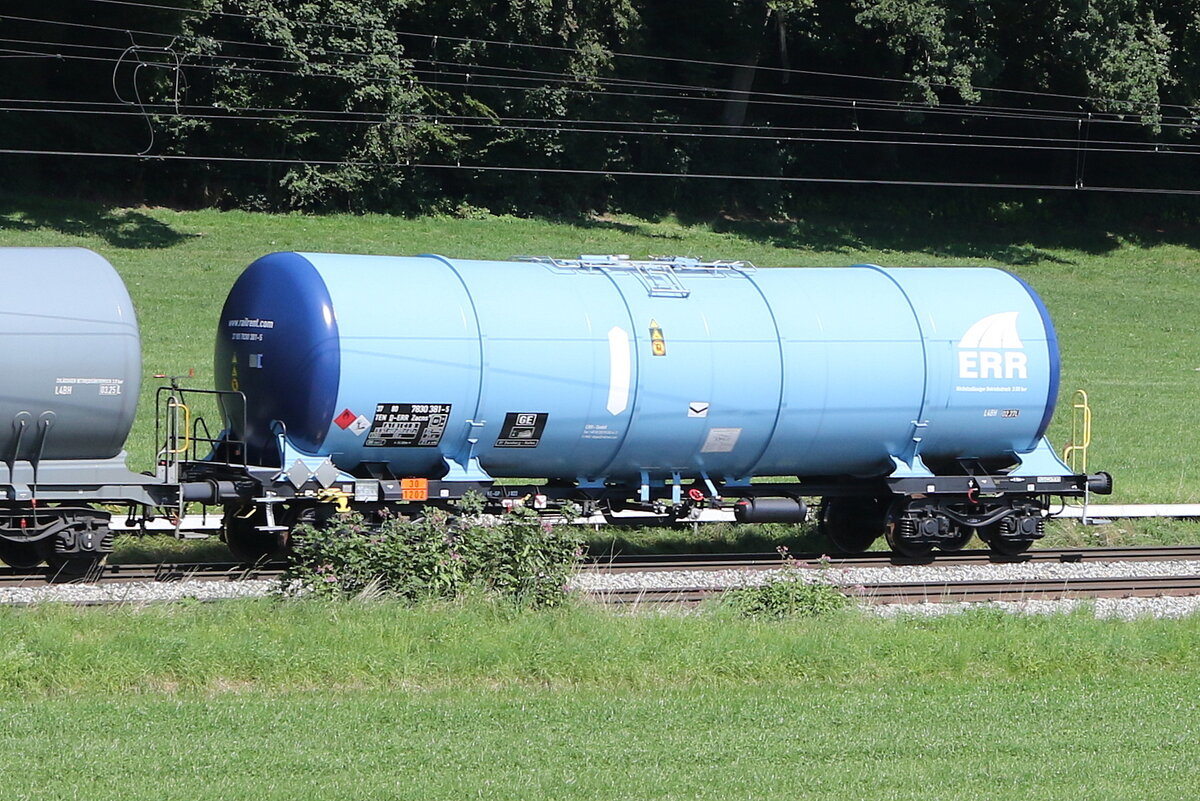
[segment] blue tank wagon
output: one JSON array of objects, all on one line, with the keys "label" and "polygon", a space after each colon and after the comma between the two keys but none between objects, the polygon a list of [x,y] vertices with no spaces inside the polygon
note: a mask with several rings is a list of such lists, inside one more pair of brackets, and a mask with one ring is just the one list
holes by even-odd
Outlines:
[{"label": "blue tank wagon", "polygon": [[[1018,552],[1042,535],[1050,497],[1112,491],[1108,475],[1074,475],[1044,438],[1058,395],[1059,353],[1053,326],[1043,302],[1023,280],[1002,270],[979,268],[754,268],[746,264],[678,259],[643,261],[611,256],[495,261],[278,252],[255,261],[234,284],[219,320],[215,357],[217,388],[228,397],[225,432],[210,458],[185,465],[187,480],[210,482],[227,506],[227,538],[242,553],[271,552],[295,523],[339,507],[374,511],[397,501],[447,502],[477,488],[494,504],[526,503],[547,508],[567,499],[604,512],[639,507],[683,520],[700,508],[731,507],[744,522],[804,519],[807,497],[822,497],[820,520],[836,546],[859,551],[882,534],[905,555],[960,548],[976,532],[997,551]],[[543,479],[527,486],[496,479]]]}]

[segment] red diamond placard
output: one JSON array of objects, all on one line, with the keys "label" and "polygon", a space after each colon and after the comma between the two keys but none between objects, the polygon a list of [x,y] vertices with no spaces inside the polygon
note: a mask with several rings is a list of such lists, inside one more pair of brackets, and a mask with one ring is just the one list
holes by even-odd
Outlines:
[{"label": "red diamond placard", "polygon": [[344,430],[354,423],[357,417],[352,411],[346,408],[332,421],[337,425]]}]

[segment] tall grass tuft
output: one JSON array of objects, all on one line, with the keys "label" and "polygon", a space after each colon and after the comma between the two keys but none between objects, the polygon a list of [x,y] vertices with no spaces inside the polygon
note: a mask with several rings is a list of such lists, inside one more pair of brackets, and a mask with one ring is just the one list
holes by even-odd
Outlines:
[{"label": "tall grass tuft", "polygon": [[783,568],[761,585],[740,588],[728,591],[721,598],[722,605],[741,617],[776,619],[796,617],[816,617],[830,614],[846,608],[851,601],[819,573],[815,575],[810,571],[802,571],[791,558],[787,546],[779,546],[778,551],[783,561]]},{"label": "tall grass tuft", "polygon": [[392,516],[377,528],[368,528],[360,516],[346,515],[327,528],[300,527],[294,536],[294,560],[283,578],[284,592],[339,598],[369,598],[392,597],[408,600],[451,599],[477,592],[498,596],[522,607],[537,608],[560,605],[567,596],[567,581],[582,555],[582,544],[569,528],[513,513],[499,518],[476,513],[453,516],[432,507],[419,520]]}]

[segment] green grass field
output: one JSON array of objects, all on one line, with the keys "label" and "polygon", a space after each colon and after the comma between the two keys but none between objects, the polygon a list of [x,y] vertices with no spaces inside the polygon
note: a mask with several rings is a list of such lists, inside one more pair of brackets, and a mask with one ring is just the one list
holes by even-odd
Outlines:
[{"label": "green grass field", "polygon": [[[874,620],[850,612],[818,619],[755,623],[716,610],[694,615],[618,615],[581,606],[525,615],[477,602],[449,606],[261,601],[87,610],[55,606],[0,610],[0,747],[7,756],[0,795],[15,799],[435,798],[845,799],[1193,798],[1199,785],[1196,681],[1200,671],[1200,620],[1097,622],[1085,615],[1026,620],[985,612],[946,620]],[[105,254],[125,277],[140,313],[145,343],[146,401],[158,372],[210,383],[213,328],[225,293],[242,268],[259,255],[284,249],[490,257],[608,252],[750,259],[761,266],[877,263],[891,265],[989,264],[1014,269],[1042,293],[1057,321],[1064,357],[1064,400],[1077,386],[1089,390],[1097,416],[1091,465],[1116,474],[1120,500],[1187,501],[1200,495],[1197,433],[1191,421],[1200,357],[1200,339],[1189,322],[1200,273],[1191,232],[1046,224],[1003,214],[954,226],[921,214],[818,214],[789,223],[491,219],[271,216],[232,212],[188,212],[0,199],[0,245],[83,245]],[[1066,526],[1054,536],[1088,545],[1111,536],[1181,541],[1192,532],[1186,524],[1151,524],[1100,529]],[[144,401],[131,449],[136,467],[151,463],[153,411]],[[1070,421],[1060,412],[1051,434],[1061,445]],[[666,533],[675,548],[687,547],[686,532]],[[789,534],[770,530],[757,546]]]},{"label": "green grass field", "polygon": [[583,607],[523,615],[476,603],[414,608],[378,603],[257,602],[143,608],[0,610],[1,747],[11,760],[3,775],[5,799],[262,798],[899,799],[1192,798],[1200,784],[1197,762],[1200,708],[1194,689],[1200,661],[1200,620],[1104,622],[1083,615],[1029,620],[990,612],[941,620],[875,620],[850,612],[830,618],[761,623],[714,613],[624,616]]},{"label": "green grass field", "polygon": [[21,754],[21,769],[5,780],[6,797],[18,801],[61,799],[145,799],[148,794],[185,801],[332,799],[625,799],[677,801],[747,799],[989,799],[1068,798],[1086,801],[1137,798],[1191,801],[1200,782],[1195,762],[1197,725],[1176,715],[1196,717],[1191,681],[1179,680],[1120,684],[1103,679],[1081,683],[1036,682],[999,688],[975,681],[952,688],[925,683],[848,692],[838,689],[764,686],[637,691],[582,688],[569,693],[535,688],[466,690],[266,694],[252,691],[217,695],[56,698],[32,704],[0,702],[0,711],[13,728],[0,739],[8,754]]},{"label": "green grass field", "polygon": [[289,249],[384,254],[440,253],[457,257],[507,258],[524,254],[569,256],[581,253],[676,254],[751,261],[763,267],[833,265],[871,262],[886,265],[991,265],[1013,270],[1029,281],[1046,300],[1058,327],[1064,364],[1060,408],[1050,435],[1061,448],[1070,434],[1069,401],[1075,389],[1087,389],[1095,411],[1095,436],[1088,467],[1107,470],[1117,476],[1116,500],[1170,502],[1200,501],[1200,428],[1194,424],[1200,373],[1200,334],[1191,322],[1200,292],[1200,255],[1193,231],[1129,227],[1115,233],[1096,222],[1056,225],[998,211],[989,219],[949,224],[910,210],[895,220],[867,206],[847,217],[827,211],[791,223],[646,221],[620,217],[559,222],[501,217],[478,219],[279,215],[213,211],[181,212],[162,209],[114,209],[91,204],[18,200],[0,198],[0,245],[73,245],[93,248],[107,257],[125,278],[140,316],[145,350],[143,401],[129,451],[138,470],[152,464],[154,374],[194,375],[189,384],[210,386],[215,322],[229,287],[249,261],[270,252]]}]

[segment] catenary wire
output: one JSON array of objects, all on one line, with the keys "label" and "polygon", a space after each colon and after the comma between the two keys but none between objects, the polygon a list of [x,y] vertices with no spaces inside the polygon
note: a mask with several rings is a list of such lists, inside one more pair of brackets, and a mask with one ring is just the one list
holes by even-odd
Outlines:
[{"label": "catenary wire", "polygon": [[150,161],[191,161],[312,166],[364,166],[376,168],[459,170],[481,172],[662,178],[708,180],[757,181],[925,187],[997,189],[1052,191],[1087,191],[1091,192],[1193,196],[1200,195],[1200,190],[1145,187],[1098,186],[1075,184],[1038,184],[938,181],[919,181],[892,179],[695,173],[691,174],[647,171],[616,171],[612,170],[407,162],[382,163],[350,160],[346,161],[187,155],[175,154],[149,156],[129,153],[47,150],[2,148],[0,154],[131,159]]},{"label": "catenary wire", "polygon": [[[687,91],[712,92],[722,94],[719,98],[692,97],[675,95],[651,95],[644,92],[614,93],[610,92],[584,92],[588,94],[602,94],[687,101],[702,100],[725,102],[731,91],[709,87],[699,87],[688,85],[666,84],[591,77],[594,82],[608,81],[617,84],[623,84],[628,87],[660,87]],[[563,73],[552,73],[489,65],[485,67],[459,65],[455,62],[442,62],[423,59],[416,59],[420,63],[431,63],[437,66],[446,66],[476,73],[476,82],[470,86],[508,90],[523,90],[529,87],[507,85],[498,83],[481,83],[478,78],[478,71],[482,69],[497,71],[515,72],[519,75],[499,76],[507,80],[520,80],[544,82],[547,75],[563,75]],[[513,129],[584,133],[623,133],[629,135],[667,135],[716,136],[712,134],[705,134],[672,132],[668,133],[644,131],[617,131],[610,129],[587,129],[578,127],[579,123],[569,120],[555,120],[552,128],[538,128],[534,126],[507,126],[478,122],[458,122],[455,127],[466,128],[484,128],[488,129],[505,128]],[[847,135],[855,138],[840,137],[836,139],[829,139],[813,137],[801,137],[797,138],[781,137],[777,132],[770,136],[756,137],[739,136],[738,138],[757,138],[780,141],[785,139],[788,141],[829,142],[837,144],[877,144],[886,145],[893,144],[916,145],[927,144],[922,142],[902,141],[885,141],[863,138],[863,131],[852,132],[847,131]],[[855,104],[855,109],[870,110],[897,110],[898,104],[892,101],[873,101],[863,98],[846,98],[816,97],[827,103],[814,106],[820,108],[832,108],[828,103],[848,100]],[[1134,143],[1138,150],[1129,150],[1122,148],[1107,148],[1111,152],[1126,152],[1142,154],[1165,153],[1179,153],[1184,151],[1173,149],[1164,150],[1153,143]],[[950,107],[944,107],[937,110],[957,116],[996,116],[995,114],[981,113],[982,109],[977,106],[972,106],[962,111],[955,111]],[[940,142],[935,144],[946,146],[996,147],[1010,149],[1021,149],[1011,144],[948,142]],[[465,87],[468,78],[465,74],[439,72],[435,75],[444,83],[452,85],[455,79],[462,79]],[[1032,146],[1027,149],[1066,150],[1074,152],[1079,151],[1079,144],[1075,143],[1060,147],[1040,147]],[[867,134],[879,135],[918,136],[929,132],[873,132],[868,129]],[[928,113],[934,110],[924,104],[908,104],[907,110],[919,110]],[[279,71],[244,69],[250,74],[279,74]],[[871,102],[885,102],[888,107],[881,109],[870,109]],[[793,99],[810,96],[774,93],[774,95]],[[1085,145],[1095,152],[1106,152],[1092,143]],[[538,78],[526,78],[519,73],[523,72],[538,75]],[[572,75],[567,82],[574,83],[585,83]],[[1071,115],[1065,121],[1073,122],[1080,119],[1079,115]],[[238,118],[220,114],[219,119],[248,119],[244,117]],[[813,104],[789,103],[781,105],[797,105],[814,108]],[[302,119],[289,120],[293,121],[324,122],[324,120]],[[1094,124],[1104,124],[1107,120],[1092,118]],[[47,57],[60,57],[62,54],[40,54]],[[772,96],[772,93],[748,93],[763,96]],[[1027,110],[1021,109],[1022,116],[1029,118]],[[564,123],[574,126],[566,129],[561,128]],[[980,135],[967,135],[979,139],[985,139]],[[1061,139],[1047,141],[1069,142],[1069,140]],[[290,63],[283,60],[270,60],[279,63]],[[23,53],[23,55],[35,56],[39,54]],[[117,63],[117,60],[109,59],[108,63]],[[945,136],[956,136],[952,134],[941,134]],[[646,126],[654,123],[641,123]],[[1005,141],[1012,140],[996,137]],[[282,74],[294,74],[289,71]],[[168,67],[163,64],[156,66]],[[430,74],[426,71],[420,74]],[[730,126],[740,128],[744,126]]]},{"label": "catenary wire", "polygon": [[[771,132],[761,138],[771,139],[783,137],[792,132],[832,133],[836,132],[979,140],[1079,145],[1078,137],[1044,137],[1009,134],[1005,135],[893,129],[874,127],[831,127],[675,122],[660,120],[633,120],[544,117],[472,116],[430,112],[399,112],[406,120],[443,123],[448,125],[471,124],[486,120],[503,129],[507,123],[544,123],[549,130],[569,130],[571,125],[615,126],[604,131],[619,136],[634,126],[661,129],[691,129],[723,131],[758,131]],[[233,113],[273,114],[275,119],[297,122],[327,122],[353,117],[345,121],[351,123],[369,123],[394,120],[397,113],[359,110],[219,105],[200,105],[143,103],[142,108],[148,113],[159,114],[159,110],[180,109],[179,116],[200,116],[215,109],[231,113],[211,116],[217,119],[237,120]],[[128,103],[79,100],[0,98],[0,104],[30,104],[56,106],[100,107],[135,114]],[[1176,150],[1200,149],[1200,144],[1177,142],[1165,143],[1161,142],[1103,139],[1105,145],[1122,145],[1156,151],[1165,148]],[[13,112],[42,110],[11,106],[4,109]],[[45,109],[69,114],[72,109]],[[306,117],[305,113],[322,116]]]},{"label": "catenary wire", "polygon": [[642,137],[718,139],[725,141],[741,141],[804,144],[870,145],[986,149],[1018,151],[1107,153],[1111,154],[1199,156],[1200,151],[1182,148],[1200,148],[1197,144],[1178,148],[1151,144],[1131,143],[1134,147],[1114,147],[1112,143],[1078,145],[1072,140],[1053,140],[1064,143],[1058,145],[1008,144],[1000,142],[981,142],[921,141],[869,138],[863,134],[874,136],[905,136],[907,132],[819,128],[799,129],[819,133],[845,133],[844,137],[763,135],[669,131],[623,130],[607,128],[564,127],[553,123],[542,125],[488,123],[480,121],[468,122],[449,122],[438,119],[349,119],[319,118],[287,115],[281,116],[237,115],[150,110],[145,105],[139,110],[124,104],[120,108],[63,110],[57,109],[33,109],[0,105],[0,113],[71,113],[94,116],[118,116],[142,118],[147,115],[162,118],[178,117],[236,123],[241,122],[274,122],[283,121],[293,124],[317,124],[391,126],[410,124],[415,121],[442,123],[454,129],[512,131],[539,133],[637,136]]},{"label": "catenary wire", "polygon": [[[1033,111],[998,112],[982,107],[967,107],[932,106],[907,103],[903,101],[886,101],[846,98],[837,98],[822,102],[809,102],[749,99],[749,105],[884,112],[905,114],[916,112],[930,115],[992,119],[1011,119],[1072,123],[1085,119],[1093,125],[1134,125],[1142,127],[1144,123],[1134,120],[1100,118],[1093,113],[1061,113],[1056,115]],[[569,90],[577,94],[693,102],[726,103],[727,97],[668,95],[640,92],[618,92],[573,87]],[[259,75],[296,75],[288,71],[190,64],[189,67],[217,71],[233,71]],[[456,86],[504,90],[529,91],[529,87],[465,80],[460,84],[443,83]],[[42,53],[47,58],[82,60],[118,65],[121,60],[98,57]],[[348,76],[326,73],[314,73],[297,77],[351,80]],[[1163,122],[1160,127],[1193,130],[1195,126],[1191,124],[1172,124]],[[399,78],[388,81],[397,84],[410,84],[410,80]],[[146,65],[174,69],[171,64],[155,63]],[[727,90],[717,89],[701,90],[727,95]],[[38,55],[30,51],[27,55]],[[423,75],[428,71],[417,71]],[[448,74],[439,73],[443,78]]]},{"label": "catenary wire", "polygon": [[[415,32],[409,31],[387,31],[392,34],[421,38],[427,40],[439,40],[570,53],[578,52],[576,48]],[[219,16],[247,19],[256,19],[253,15],[222,11],[191,9],[173,5],[147,2],[140,0],[89,0],[89,2],[166,10],[183,14]],[[759,66],[758,70],[796,74],[810,74],[819,76],[874,81],[912,85],[913,80],[854,74],[795,69],[788,67]],[[724,62],[630,53],[615,51],[611,54],[616,57],[725,68],[738,68],[746,65]],[[1090,96],[973,86],[967,87],[973,90],[1062,99],[1080,100],[1091,103],[1104,102],[1119,102],[1112,98],[1097,98]],[[379,32],[377,28],[321,22],[300,22],[301,25],[361,32]],[[1200,113],[1200,107],[1177,104],[1163,104],[1170,107],[1186,109],[1193,114]],[[948,88],[956,88],[953,84],[933,81],[932,85]]]},{"label": "catenary wire", "polygon": [[[979,113],[974,110],[986,109],[998,112],[1020,113],[1026,115],[1032,112],[1028,109],[1000,106],[985,106],[978,104],[958,104],[940,103],[935,106],[925,103],[914,103],[910,101],[874,101],[886,103],[903,102],[915,109],[941,108],[946,109],[959,109],[966,113]],[[55,20],[45,20],[7,15],[0,15],[25,21],[49,24],[56,24],[122,33],[137,33],[168,38],[179,38],[175,35],[149,31],[134,31],[106,26],[98,26]],[[650,87],[659,86],[666,87],[685,86],[689,89],[715,92],[727,96],[742,93],[750,95],[766,96],[775,95],[782,97],[805,97],[786,93],[769,93],[713,87],[695,87],[688,85],[678,85],[649,82],[641,82]],[[1158,124],[1162,125],[1171,120],[1188,120],[1178,127],[1193,127],[1196,113],[1200,113],[1200,109],[1194,107],[1163,104],[1157,104],[1158,108],[1169,107],[1187,109],[1193,112],[1192,116],[1172,117],[1164,117]],[[1093,103],[1129,103],[1133,101],[1042,93],[1021,91],[1020,94],[1040,95],[1081,100]],[[462,39],[468,41],[499,45],[524,46],[543,48],[565,52],[576,52],[571,49],[511,42],[499,42],[492,40]],[[315,63],[241,56],[235,57],[207,54],[207,58],[232,58],[280,63],[297,63],[312,64]],[[493,65],[462,65],[462,69],[493,69],[523,72],[539,72],[522,68],[500,67]],[[301,23],[304,24],[362,31],[370,29],[359,26],[339,26],[328,23]],[[705,65],[736,66],[722,62],[711,62],[683,59],[668,59],[666,60]],[[267,47],[270,45],[232,40],[217,40],[241,46]],[[638,83],[624,79],[602,78],[598,76],[586,76],[588,80],[603,82],[623,81],[627,83]],[[438,35],[390,31],[401,36],[420,36],[438,40]],[[873,102],[868,98],[854,98],[830,96],[829,99],[840,101],[856,100],[861,103]],[[348,51],[332,51],[356,57],[367,57],[381,53],[355,53]],[[214,14],[252,19],[251,15],[237,14],[229,12],[210,12]],[[147,4],[125,3],[129,5],[139,5],[155,8],[168,8],[181,11],[191,11],[177,7],[157,6]],[[1138,120],[1126,120],[1118,119],[1110,121],[1139,125],[1147,124]],[[1070,115],[1072,120],[1087,112],[1072,111],[1058,113]],[[813,73],[831,77],[864,77],[829,73]],[[435,61],[430,59],[413,58],[409,61],[430,63]],[[879,78],[883,80],[911,84],[912,81]],[[975,89],[985,91],[1018,91],[1016,90],[991,90],[986,88],[974,87]],[[1109,114],[1120,116],[1118,112],[1091,112],[1091,114]],[[542,73],[552,75],[569,75],[566,73]],[[578,81],[580,77],[570,76],[571,80]],[[93,2],[106,2],[109,0],[93,0]],[[781,69],[763,67],[757,69]],[[124,2],[124,0],[113,0],[113,2]],[[1041,113],[1052,113],[1043,109]],[[455,62],[434,62],[438,63],[457,63]],[[439,37],[450,39],[455,37]],[[719,99],[724,102],[725,97]]]},{"label": "catenary wire", "polygon": [[[617,84],[621,85],[718,93],[725,96],[719,99],[724,102],[728,96],[738,95],[803,99],[819,99],[844,102],[849,101],[865,104],[873,102],[892,104],[906,102],[855,97],[802,95],[794,93],[775,93],[693,85],[623,79],[604,76],[585,75],[490,65],[471,65],[432,59],[410,57],[406,62],[455,67],[469,75],[481,70],[494,70],[519,74],[492,77],[502,77],[512,80],[546,82],[544,77],[525,77],[519,73],[556,78],[573,83]],[[128,34],[136,33],[174,39],[179,36],[149,31],[132,31],[125,29],[54,20],[45,20],[1,14],[0,18]],[[202,59],[294,65],[317,66],[328,63],[308,60],[280,59],[239,55],[205,54],[190,54]],[[129,47],[113,47],[27,40],[7,40],[33,45],[38,44],[50,47],[65,46],[122,53],[129,51]],[[294,74],[290,71],[257,69],[244,66],[220,68],[250,74]],[[976,114],[983,109],[1015,112],[1025,114],[1030,113],[1029,109],[972,105],[961,106]],[[230,40],[216,40],[229,44],[268,47],[268,45]],[[332,52],[361,57],[379,54],[355,53],[347,51]],[[453,77],[457,74],[438,70],[435,75],[440,78]],[[311,77],[342,78],[338,75],[314,73]],[[920,103],[906,103],[915,109],[926,108],[930,104]],[[940,108],[960,108],[958,104],[940,104]],[[191,65],[212,69],[209,65]],[[48,54],[63,57],[61,53]],[[68,56],[72,58],[88,58],[77,56]],[[93,60],[103,60],[95,56]]]}]

